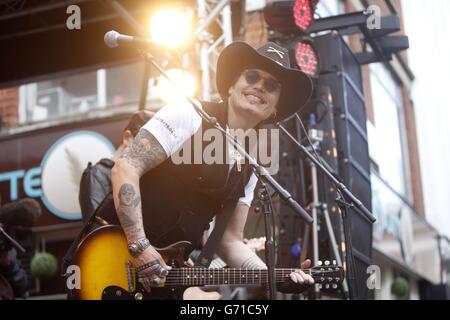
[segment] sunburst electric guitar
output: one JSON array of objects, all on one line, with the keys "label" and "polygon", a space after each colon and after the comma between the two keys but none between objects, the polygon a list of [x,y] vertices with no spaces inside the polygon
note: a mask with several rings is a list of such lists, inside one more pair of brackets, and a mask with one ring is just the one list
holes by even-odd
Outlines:
[{"label": "sunburst electric guitar", "polygon": [[[177,242],[164,248],[156,248],[168,265],[173,268],[169,273],[163,287],[152,288],[148,294],[136,280],[136,273],[131,263],[131,257],[128,252],[126,238],[121,228],[117,226],[106,225],[93,231],[80,243],[74,260],[80,271],[80,288],[73,290],[73,298],[82,300],[133,299],[139,300],[144,299],[180,299],[183,292],[187,287],[209,285],[251,285],[266,284],[268,280],[267,270],[260,270],[233,268],[212,269],[204,268],[194,268],[182,267],[191,249],[191,244],[186,241]],[[314,278],[316,283],[324,284],[328,287],[335,287],[342,282],[344,272],[340,266],[330,265],[326,264],[303,270]],[[275,272],[277,284],[283,282],[296,269],[281,269],[277,268]]]}]

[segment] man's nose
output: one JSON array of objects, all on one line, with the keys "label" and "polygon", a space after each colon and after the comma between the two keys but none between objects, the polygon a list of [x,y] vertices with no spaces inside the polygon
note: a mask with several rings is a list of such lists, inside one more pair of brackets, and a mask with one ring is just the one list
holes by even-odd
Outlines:
[{"label": "man's nose", "polygon": [[265,91],[263,83],[264,83],[264,79],[261,79],[253,85],[253,88],[259,90],[260,92],[264,92]]}]

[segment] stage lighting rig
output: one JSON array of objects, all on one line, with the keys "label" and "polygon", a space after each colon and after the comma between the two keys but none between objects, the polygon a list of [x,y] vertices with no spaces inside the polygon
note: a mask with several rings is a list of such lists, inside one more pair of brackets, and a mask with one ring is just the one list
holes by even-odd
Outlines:
[{"label": "stage lighting rig", "polygon": [[301,33],[306,34],[314,19],[314,12],[319,1],[320,0],[298,0],[296,1],[275,1],[268,4],[264,9],[264,17],[270,28],[281,33]]},{"label": "stage lighting rig", "polygon": [[319,68],[319,59],[318,55],[311,42],[307,41],[299,42],[295,45],[295,59],[298,66],[303,72],[314,78],[318,76]]}]

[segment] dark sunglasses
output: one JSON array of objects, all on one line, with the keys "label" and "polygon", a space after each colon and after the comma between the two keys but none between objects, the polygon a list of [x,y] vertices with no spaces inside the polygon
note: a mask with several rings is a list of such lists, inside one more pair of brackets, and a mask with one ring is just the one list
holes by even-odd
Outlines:
[{"label": "dark sunglasses", "polygon": [[244,76],[248,84],[253,85],[257,83],[262,79],[264,80],[263,82],[263,86],[265,90],[269,93],[273,93],[277,91],[279,89],[280,85],[278,81],[273,78],[263,78],[263,76],[256,70],[247,70],[244,72]]}]

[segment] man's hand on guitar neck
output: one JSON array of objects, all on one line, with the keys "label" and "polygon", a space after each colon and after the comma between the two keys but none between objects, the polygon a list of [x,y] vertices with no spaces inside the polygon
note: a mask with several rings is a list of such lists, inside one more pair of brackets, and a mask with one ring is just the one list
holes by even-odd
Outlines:
[{"label": "man's hand on guitar neck", "polygon": [[[307,274],[300,269],[290,274],[290,279],[282,283],[277,286],[277,290],[283,293],[300,293],[307,290],[314,284],[314,280],[311,275]],[[301,263],[301,269],[308,269],[311,265],[311,260],[307,259]]]},{"label": "man's hand on guitar neck", "polygon": [[171,267],[167,266],[160,254],[150,245],[150,246],[137,256],[132,258],[132,262],[136,270],[137,274],[137,278],[147,292],[151,292],[151,287],[156,287],[163,286],[165,282],[167,274]]}]

